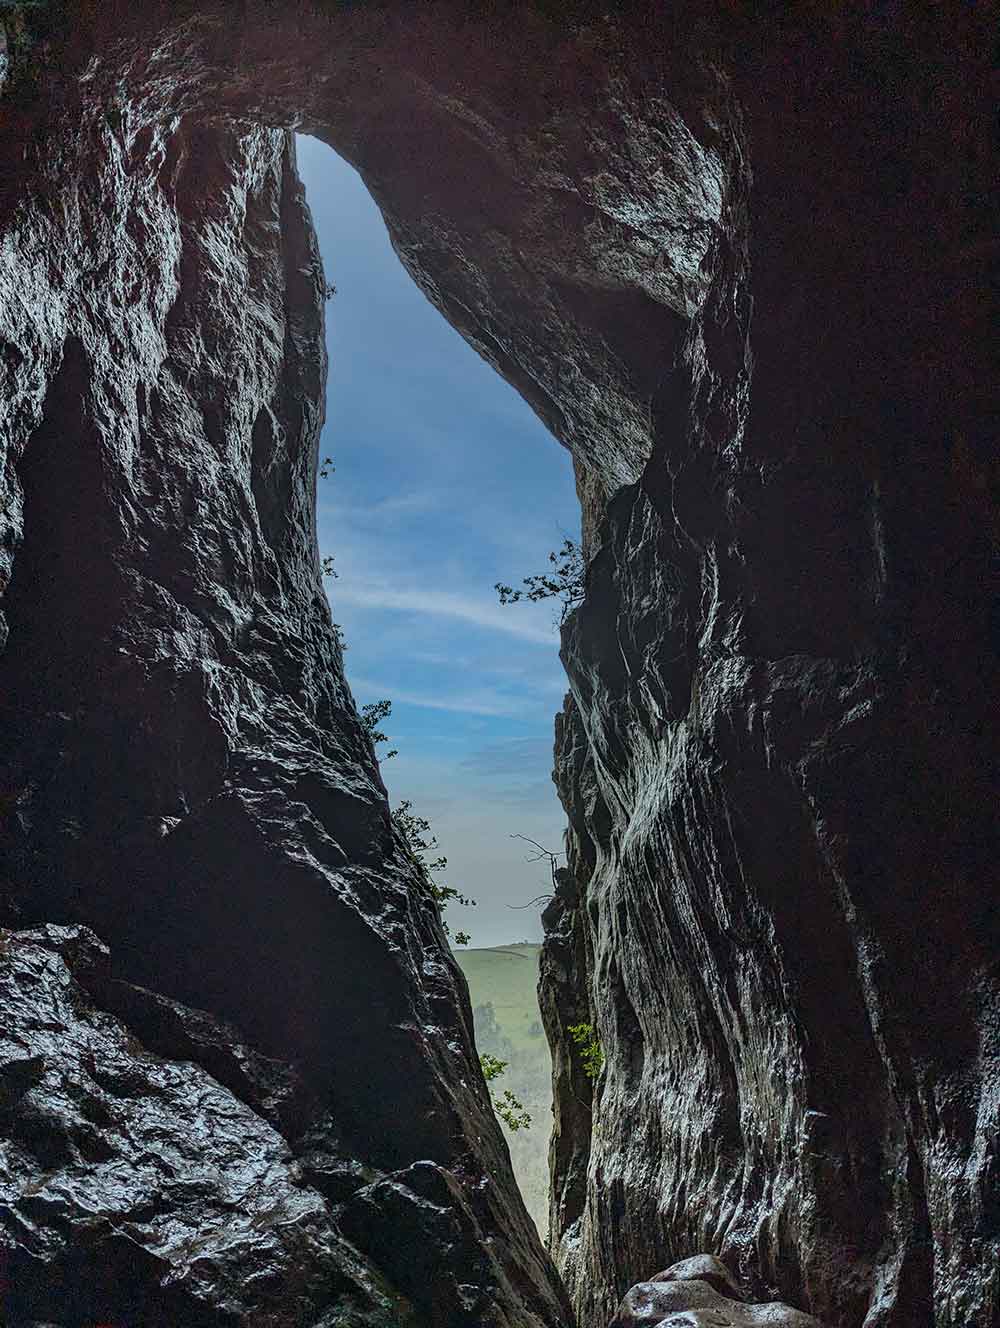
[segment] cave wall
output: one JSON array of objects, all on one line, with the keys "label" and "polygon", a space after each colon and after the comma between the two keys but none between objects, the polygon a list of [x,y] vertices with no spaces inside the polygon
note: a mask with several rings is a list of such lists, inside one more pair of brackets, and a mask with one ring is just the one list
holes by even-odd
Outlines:
[{"label": "cave wall", "polygon": [[325,598],[315,534],[316,457],[326,384],[321,263],[287,131],[138,111],[58,78],[51,102],[19,101],[3,159],[25,163],[7,189],[2,262],[5,652],[0,663],[4,1028],[0,1097],[0,1272],[6,1323],[195,1325],[563,1325],[569,1313],[557,1278],[525,1213],[472,1044],[468,994],[427,893],[390,821],[385,788],[344,678],[342,655]]},{"label": "cave wall", "polygon": [[[583,1322],[600,1322],[632,1280],[701,1248],[722,1254],[763,1299],[776,1294],[836,1325],[993,1324],[1000,1314],[996,1266],[998,1149],[995,852],[989,749],[997,682],[986,592],[997,525],[990,500],[985,311],[978,292],[988,225],[976,32],[951,12],[939,25],[914,11],[870,17],[859,8],[770,29],[733,61],[740,155],[710,270],[712,283],[675,362],[683,383],[654,418],[654,452],[641,477],[597,513],[586,601],[564,625],[562,653],[572,688],[557,726],[557,782],[570,819],[570,880],[550,907],[542,979],[550,1032],[562,1049],[552,1204],[557,1254]],[[563,1031],[584,1018],[599,1030],[607,1066],[592,1087]]]},{"label": "cave wall", "polygon": [[[574,452],[589,562],[586,599],[562,634],[571,692],[557,725],[556,779],[569,819],[569,872],[549,910],[541,995],[554,1056],[553,1250],[585,1328],[602,1324],[628,1284],[698,1249],[723,1254],[755,1294],[777,1293],[842,1328],[986,1323],[997,1314],[994,835],[985,759],[994,686],[983,596],[989,546],[986,328],[977,271],[988,248],[982,18],[969,9],[847,6],[751,21],[735,6],[592,8],[303,4],[293,12],[265,4],[80,4],[5,93],[2,269],[5,610],[10,634],[2,669],[5,916],[37,950],[41,924],[88,925],[111,946],[112,979],[77,976],[78,999],[133,1028],[151,1057],[178,1056],[192,1018],[221,1021],[198,1062],[282,1134],[360,1261],[346,1272],[357,1313],[376,1313],[375,1285],[413,1302],[416,1322],[560,1324],[570,1312],[525,1219],[472,1057],[465,989],[388,825],[384,791],[345,685],[319,579],[312,512],[323,381],[319,264],[283,130],[320,135],[362,170],[414,280]],[[227,1038],[302,1080],[287,1109],[221,1065]],[[564,1028],[584,1019],[600,1031],[606,1066],[594,1086],[583,1075]],[[218,1285],[182,1290],[214,1324],[287,1301],[226,1304]],[[316,1242],[281,1274],[311,1287]],[[455,1250],[447,1277],[412,1252]],[[77,1170],[89,1162],[55,1103]],[[328,1312],[305,1292],[302,1323]]]}]

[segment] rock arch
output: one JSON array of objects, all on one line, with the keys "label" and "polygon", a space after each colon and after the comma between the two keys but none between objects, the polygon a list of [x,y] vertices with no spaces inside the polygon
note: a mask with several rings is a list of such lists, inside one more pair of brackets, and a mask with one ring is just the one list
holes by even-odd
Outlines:
[{"label": "rock arch", "polygon": [[[560,721],[556,772],[568,814],[575,889],[554,907],[545,983],[551,1038],[584,1009],[607,1041],[594,1144],[567,1102],[553,1157],[559,1195],[557,1251],[583,1324],[599,1324],[631,1281],[702,1248],[723,1254],[757,1291],[776,1290],[837,1324],[967,1323],[995,1312],[995,1102],[988,1097],[991,813],[984,754],[991,697],[982,591],[988,546],[983,316],[975,281],[986,233],[977,17],[835,7],[825,17],[745,19],[738,6],[598,7],[216,3],[82,4],[39,44],[4,92],[1,276],[5,469],[0,558],[12,608],[2,682],[5,921],[93,926],[113,947],[113,977],[46,933],[91,1000],[148,1039],[150,1053],[219,1068],[226,1032],[191,1033],[189,1005],[231,1022],[271,1067],[222,1081],[296,1146],[313,1189],[347,1203],[346,1230],[388,1286],[431,1322],[557,1325],[569,1311],[527,1224],[471,1056],[467,1000],[432,913],[412,895],[376,768],[348,699],[318,575],[312,514],[323,370],[319,265],[287,137],[294,127],[321,135],[363,171],[409,271],[450,320],[524,395],[575,456],[590,558],[588,597],[563,636],[573,694]],[[76,515],[78,601],[45,615],[46,529],[56,528],[64,561],[75,459],[84,443],[94,453],[93,514]],[[34,686],[30,662],[57,621],[64,667],[58,700]],[[617,1076],[620,986],[643,1045],[642,1074]],[[215,1324],[222,1294],[188,1277],[181,1290]],[[441,1278],[416,1252],[450,1245],[460,1255]],[[281,1277],[308,1283],[316,1252],[287,1258]],[[305,1077],[294,1091],[271,1082],[283,1057]],[[364,1272],[343,1272],[361,1314]]]}]

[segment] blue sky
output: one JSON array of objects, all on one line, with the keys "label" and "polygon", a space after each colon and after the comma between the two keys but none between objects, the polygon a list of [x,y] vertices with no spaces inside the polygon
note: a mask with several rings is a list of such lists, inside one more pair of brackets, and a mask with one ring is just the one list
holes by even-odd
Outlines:
[{"label": "blue sky", "polygon": [[564,819],[551,783],[552,717],[565,692],[552,604],[500,606],[493,586],[546,569],[548,552],[580,529],[570,458],[520,398],[454,331],[414,285],[391,249],[382,219],[355,171],[317,140],[298,138],[299,165],[319,237],[327,277],[338,289],[326,308],[330,370],[321,456],[331,455],[336,472],[320,482],[318,509],[321,552],[334,555],[338,578],[327,583],[334,618],[345,632],[347,675],[359,705],[385,697],[393,700],[393,717],[383,726],[400,755],[382,765],[392,803],[406,797],[431,822],[450,864],[446,880],[478,901],[476,909],[449,909],[451,928],[470,931],[474,947],[541,935],[537,909],[509,911],[546,888],[547,868],[525,861],[528,846],[509,837],[517,832],[559,850]]}]

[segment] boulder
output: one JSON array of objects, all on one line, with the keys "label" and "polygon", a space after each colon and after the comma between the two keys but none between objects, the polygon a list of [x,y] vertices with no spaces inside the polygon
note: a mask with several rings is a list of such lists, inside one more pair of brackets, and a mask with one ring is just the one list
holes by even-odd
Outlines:
[{"label": "boulder", "polygon": [[608,1328],[714,1328],[824,1328],[817,1318],[781,1303],[746,1304],[722,1294],[709,1282],[697,1279],[683,1279],[675,1282],[651,1281],[637,1284],[628,1291]]}]

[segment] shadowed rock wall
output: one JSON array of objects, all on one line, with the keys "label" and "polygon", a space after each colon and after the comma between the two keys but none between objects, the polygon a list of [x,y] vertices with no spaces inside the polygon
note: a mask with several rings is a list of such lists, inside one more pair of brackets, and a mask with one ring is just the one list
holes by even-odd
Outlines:
[{"label": "shadowed rock wall", "polygon": [[[836,1325],[968,1325],[998,1321],[995,848],[988,737],[997,684],[985,593],[996,526],[987,481],[992,446],[984,403],[984,310],[977,295],[987,224],[975,34],[960,22],[937,26],[913,10],[889,22],[846,10],[807,27],[750,28],[732,67],[740,107],[720,228],[704,265],[709,293],[688,327],[669,391],[654,403],[654,452],[642,476],[595,515],[587,600],[563,628],[563,655],[572,689],[557,727],[557,781],[570,818],[570,879],[548,911],[542,986],[550,1032],[560,1045],[552,1218],[559,1259],[584,1322],[599,1322],[633,1277],[704,1248],[723,1255],[762,1299],[774,1293]],[[584,1019],[598,1028],[607,1062],[594,1091],[568,1045],[564,1028]]]},{"label": "shadowed rock wall", "polygon": [[[569,1315],[555,1274],[524,1211],[473,1048],[467,991],[427,894],[391,824],[377,764],[348,690],[320,574],[314,523],[316,458],[326,379],[321,265],[286,132],[138,111],[125,94],[109,102],[56,70],[50,103],[19,102],[3,158],[25,163],[6,189],[2,264],[5,650],[0,665],[2,835],[4,1019],[0,1247],[5,1322],[281,1325],[563,1325]],[[74,963],[81,923],[112,948],[104,979]]]},{"label": "shadowed rock wall", "polygon": [[[537,7],[271,5],[85,4],[36,53],[37,69],[5,98],[2,268],[5,605],[10,636],[2,670],[5,910],[37,970],[38,923],[88,924],[112,945],[112,979],[76,981],[87,1002],[137,1030],[151,1056],[192,1058],[283,1135],[358,1253],[345,1290],[359,1315],[412,1304],[416,1323],[560,1323],[569,1315],[523,1215],[472,1056],[465,990],[389,827],[383,789],[344,683],[318,574],[311,507],[323,376],[318,263],[281,126],[317,132],[362,169],[414,279],[575,453],[590,565],[586,600],[563,631],[571,693],[557,727],[557,778],[570,823],[570,869],[551,908],[541,991],[556,1062],[553,1246],[585,1328],[603,1324],[627,1287],[701,1249],[724,1255],[754,1293],[779,1295],[842,1328],[989,1322],[997,1312],[993,818],[984,768],[991,699],[983,588],[993,524],[986,483],[985,317],[975,289],[986,243],[983,45],[971,10],[831,8],[824,18],[746,22],[735,7],[636,7],[623,17]],[[287,1307],[285,1282],[236,1305],[216,1283],[186,1282],[171,1251],[148,1277],[164,1297],[172,1278],[211,1324]],[[242,1037],[265,1061],[292,1060],[302,1090],[257,1069],[252,1091],[217,1048]],[[563,1031],[583,1019],[598,1028],[607,1061],[592,1093]],[[57,1102],[48,1113],[77,1173],[94,1165]],[[281,1274],[309,1288],[315,1260],[322,1233]],[[11,1071],[28,1116],[40,1109],[34,1067]],[[39,1256],[20,1229],[13,1242],[23,1269]],[[333,1312],[304,1292],[301,1323]],[[195,1044],[184,1026],[225,1021]],[[164,1042],[161,999],[177,1006]]]}]

